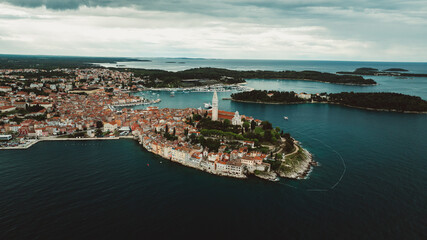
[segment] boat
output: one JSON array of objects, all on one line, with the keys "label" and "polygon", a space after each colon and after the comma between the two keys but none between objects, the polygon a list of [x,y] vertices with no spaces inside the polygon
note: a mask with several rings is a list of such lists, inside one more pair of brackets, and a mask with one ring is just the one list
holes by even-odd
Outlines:
[{"label": "boat", "polygon": [[283,119],[288,120],[288,117],[286,116],[283,117],[285,118]]},{"label": "boat", "polygon": [[209,103],[204,103],[204,108],[207,109],[211,109],[212,107],[213,106]]},{"label": "boat", "polygon": [[170,97],[174,97],[175,96],[173,90],[170,94]]}]

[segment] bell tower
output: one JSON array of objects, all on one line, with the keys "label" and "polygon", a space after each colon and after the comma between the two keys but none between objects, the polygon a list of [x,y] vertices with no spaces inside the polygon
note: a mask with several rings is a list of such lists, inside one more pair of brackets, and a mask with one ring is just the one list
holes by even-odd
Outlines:
[{"label": "bell tower", "polygon": [[217,93],[215,90],[213,95],[212,102],[212,121],[217,121],[218,119],[218,98]]}]

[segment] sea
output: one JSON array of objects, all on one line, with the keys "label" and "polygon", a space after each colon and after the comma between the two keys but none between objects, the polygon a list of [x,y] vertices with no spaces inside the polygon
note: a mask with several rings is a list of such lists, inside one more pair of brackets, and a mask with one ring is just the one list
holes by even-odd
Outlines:
[{"label": "sea", "polygon": [[[217,176],[179,165],[149,153],[133,140],[41,142],[26,150],[0,150],[0,239],[209,239],[213,238],[232,239],[427,239],[427,115],[371,111],[324,104],[276,105],[240,103],[222,99],[230,96],[231,92],[219,92],[219,108],[228,111],[237,111],[241,114],[267,120],[289,133],[311,152],[320,166],[314,168],[306,180],[283,179],[279,182],[269,182],[252,177],[245,180]],[[373,67],[381,70],[393,67],[405,68],[414,73],[427,73],[427,63],[355,62],[323,61],[294,61],[151,58],[151,62],[129,62],[116,64],[128,67],[153,68],[175,71],[198,67],[220,67],[242,70],[313,70],[326,72],[351,71],[359,67]],[[315,93],[320,92],[395,92],[418,96],[427,100],[427,78],[374,77],[379,85],[362,87],[303,81],[248,79],[246,85],[258,89]],[[211,101],[212,93],[175,91],[174,98],[166,91],[144,91],[135,95],[163,99],[157,106],[163,108],[203,107],[203,103]]]}]

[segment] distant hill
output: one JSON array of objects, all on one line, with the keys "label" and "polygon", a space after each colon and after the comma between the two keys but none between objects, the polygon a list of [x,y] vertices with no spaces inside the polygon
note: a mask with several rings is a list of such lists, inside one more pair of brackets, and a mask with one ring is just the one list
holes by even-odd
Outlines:
[{"label": "distant hill", "polygon": [[114,63],[126,61],[146,61],[133,58],[111,57],[89,57],[67,56],[55,56],[33,55],[0,55],[0,68],[4,69],[7,68],[11,69],[24,68],[50,69],[59,68],[71,68],[94,67],[93,63]]}]

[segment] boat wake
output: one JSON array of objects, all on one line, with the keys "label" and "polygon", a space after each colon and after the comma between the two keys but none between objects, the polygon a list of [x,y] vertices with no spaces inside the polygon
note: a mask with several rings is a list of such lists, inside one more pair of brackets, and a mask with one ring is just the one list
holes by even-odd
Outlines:
[{"label": "boat wake", "polygon": [[[344,159],[341,154],[332,147],[319,139],[309,136],[298,131],[294,131],[296,132],[307,137],[316,141],[317,141],[323,145],[328,148],[336,154],[339,158],[340,159],[343,166],[343,169],[340,176],[336,182],[331,187],[327,188],[320,188],[306,189],[306,191],[329,191],[335,189],[341,182],[346,173],[347,169],[347,167]],[[310,174],[312,171],[313,167],[311,167],[308,173],[304,179],[307,179]],[[290,187],[295,188],[297,187],[288,184],[280,183],[283,185],[289,186]]]}]

